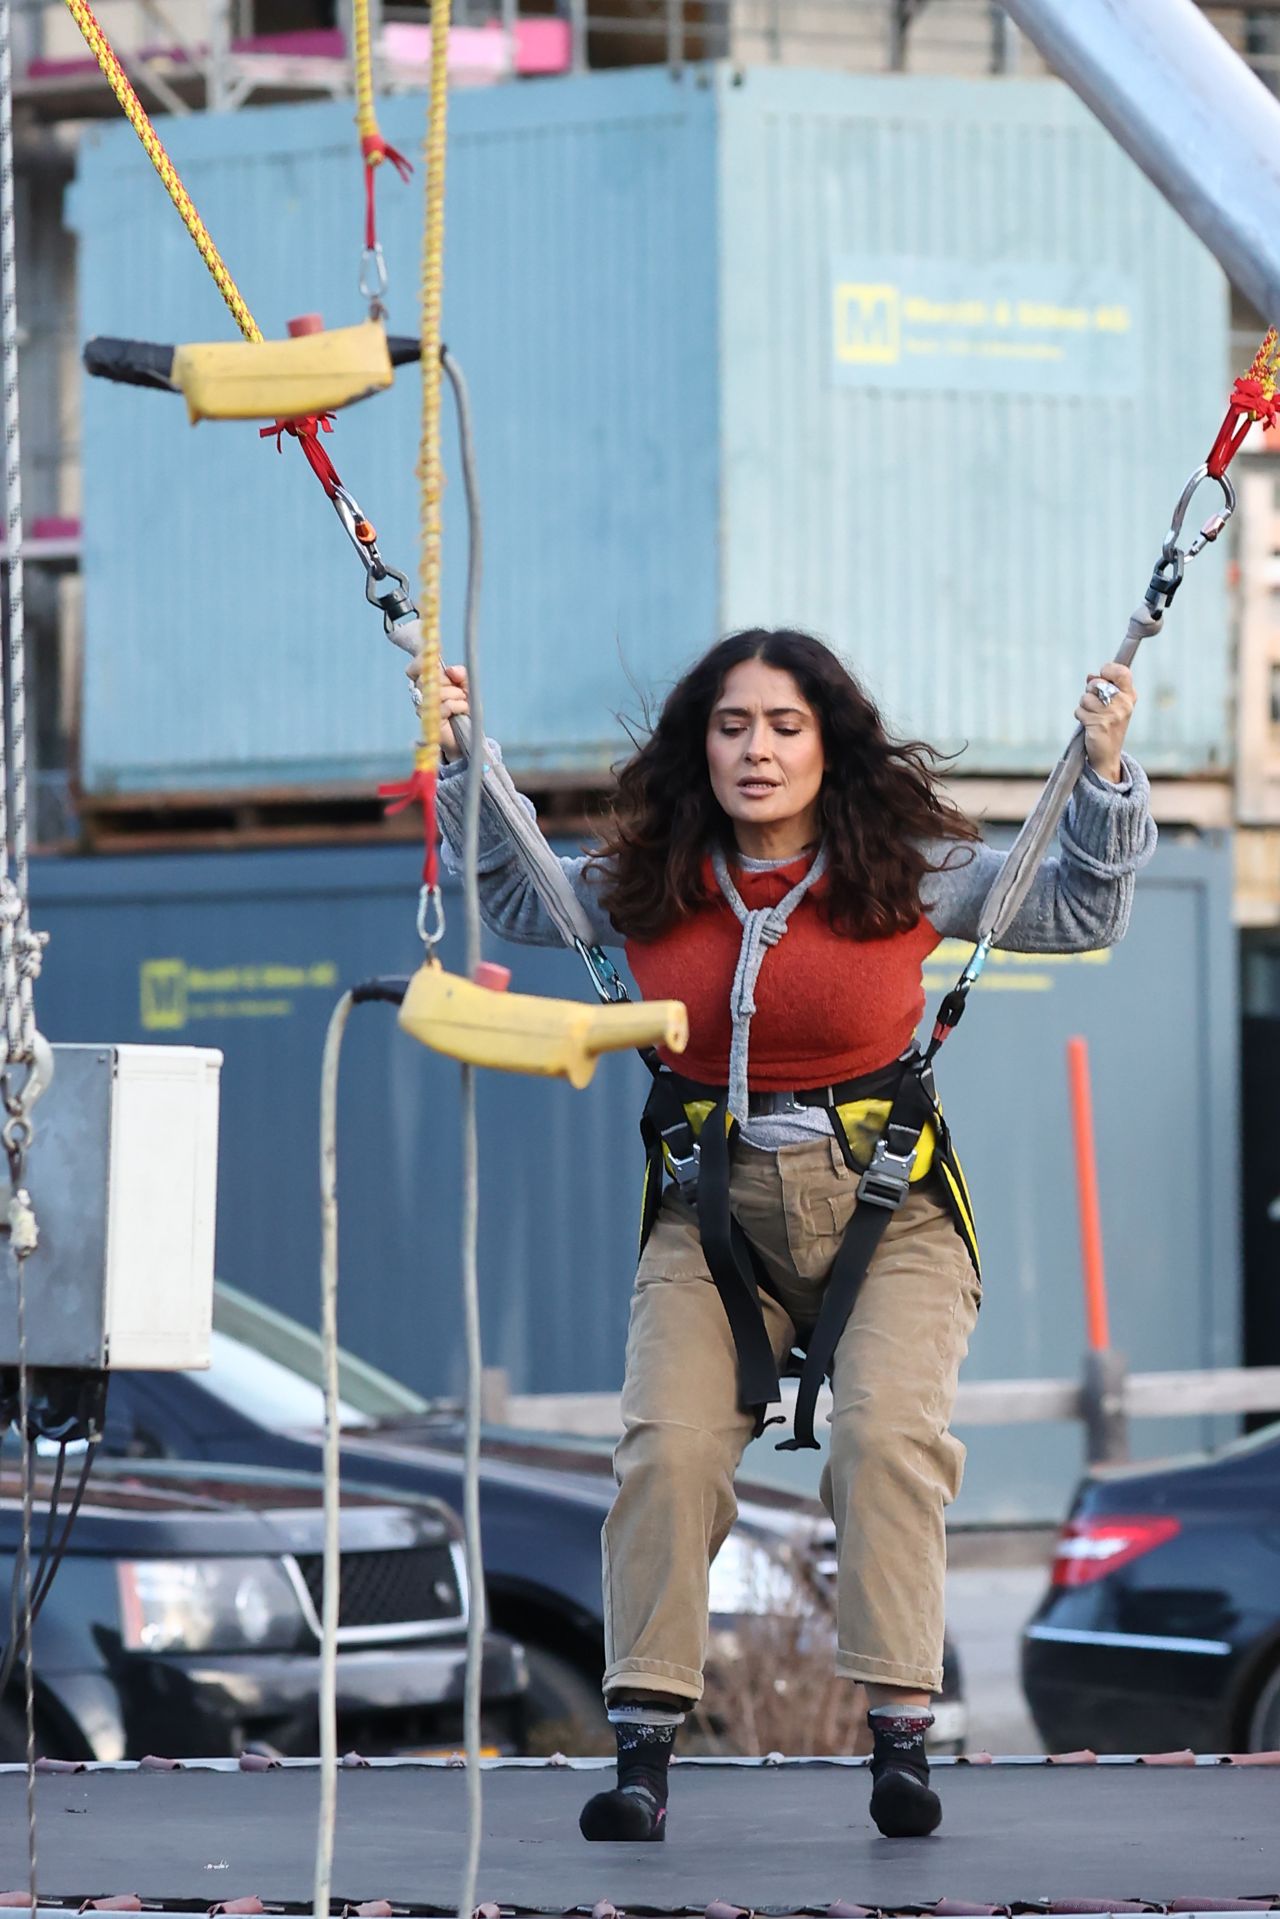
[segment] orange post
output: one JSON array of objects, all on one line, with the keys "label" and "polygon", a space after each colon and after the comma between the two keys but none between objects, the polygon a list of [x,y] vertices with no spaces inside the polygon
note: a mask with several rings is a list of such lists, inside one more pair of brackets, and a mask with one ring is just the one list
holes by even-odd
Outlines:
[{"label": "orange post", "polygon": [[1068,1070],[1077,1179],[1088,1348],[1091,1353],[1108,1351],[1110,1344],[1087,1043],[1077,1035],[1067,1041]]}]

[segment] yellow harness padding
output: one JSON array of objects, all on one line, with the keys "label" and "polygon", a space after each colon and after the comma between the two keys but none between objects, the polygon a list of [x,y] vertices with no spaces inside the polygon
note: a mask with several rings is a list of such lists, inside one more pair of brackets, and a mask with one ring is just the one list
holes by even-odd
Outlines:
[{"label": "yellow harness padding", "polygon": [[[889,1099],[870,1098],[841,1105],[836,1110],[855,1162],[862,1168],[868,1166],[889,1118],[891,1103]],[[937,1136],[932,1125],[926,1125],[921,1131],[910,1181],[912,1185],[924,1179],[933,1167]]]},{"label": "yellow harness padding", "polygon": [[200,343],[180,346],[174,352],[170,381],[186,398],[190,420],[275,420],[317,415],[352,404],[392,385],[393,372],[383,324],[368,320],[354,326],[309,334],[281,341]]},{"label": "yellow harness padding", "polygon": [[472,1065],[536,1075],[561,1076],[580,1089],[593,1078],[597,1059],[602,1053],[659,1045],[679,1054],[688,1043],[688,1021],[685,1006],[677,1000],[596,1005],[498,991],[447,972],[437,963],[429,960],[412,977],[400,1010],[399,1025],[429,1048]]},{"label": "yellow harness padding", "polygon": [[[889,1116],[891,1102],[885,1099],[870,1098],[843,1104],[836,1109],[855,1161],[864,1169],[869,1163]],[[928,1125],[921,1134],[910,1182],[914,1184],[927,1176],[934,1163],[936,1139],[933,1127]],[[702,1099],[685,1102],[684,1110],[695,1138],[699,1136],[703,1125],[714,1107],[714,1101]],[[726,1114],[726,1125],[731,1123]]]}]

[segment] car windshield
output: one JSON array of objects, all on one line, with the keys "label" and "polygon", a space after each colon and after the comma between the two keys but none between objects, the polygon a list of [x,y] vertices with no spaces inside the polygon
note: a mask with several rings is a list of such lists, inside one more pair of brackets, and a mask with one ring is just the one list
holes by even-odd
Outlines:
[{"label": "car windshield", "polygon": [[[324,1425],[323,1389],[233,1336],[215,1329],[211,1336],[210,1367],[200,1375],[202,1385],[223,1403],[242,1413],[248,1408],[261,1423],[280,1433],[317,1430]],[[373,1422],[340,1400],[340,1421],[343,1426],[366,1426]]]},{"label": "car windshield", "polygon": [[[215,1288],[213,1362],[204,1380],[209,1389],[232,1405],[251,1404],[276,1430],[317,1429],[323,1425],[323,1356],[319,1334],[220,1281]],[[355,1355],[339,1351],[340,1414],[344,1427],[420,1419],[433,1411],[430,1402]]]}]

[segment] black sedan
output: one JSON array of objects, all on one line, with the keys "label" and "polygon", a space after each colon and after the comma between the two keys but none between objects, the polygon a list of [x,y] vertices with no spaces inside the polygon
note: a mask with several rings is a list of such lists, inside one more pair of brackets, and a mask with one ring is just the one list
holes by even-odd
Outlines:
[{"label": "black sedan", "polygon": [[[316,1477],[224,1467],[143,1466],[99,1460],[34,1631],[37,1751],[47,1758],[117,1761],[156,1753],[168,1756],[304,1755],[316,1752],[323,1533],[322,1488]],[[467,1611],[465,1570],[457,1522],[439,1503],[345,1490],[342,1503],[338,1672],[339,1740],[369,1756],[453,1748],[460,1742]],[[522,1736],[525,1675],[520,1648],[495,1632],[486,1642],[483,1693],[487,1742],[510,1751]],[[0,1574],[7,1594],[20,1537],[20,1481],[12,1468],[0,1478]],[[20,1761],[26,1753],[21,1686],[15,1676],[0,1708],[0,1763]],[[49,1478],[37,1479],[37,1501],[48,1497]]]},{"label": "black sedan", "polygon": [[[599,1694],[604,1656],[599,1534],[613,1491],[609,1447],[493,1429],[485,1434],[481,1466],[482,1545],[490,1620],[523,1645],[529,1672],[528,1717],[533,1750],[611,1748]],[[313,1471],[319,1462],[321,1356],[317,1335],[293,1320],[220,1282],[215,1295],[213,1365],[203,1374],[114,1374],[108,1399],[107,1446],[117,1454],[210,1461],[227,1460]],[[833,1575],[834,1530],[820,1509],[772,1486],[739,1486],[740,1521],[711,1568],[712,1663],[732,1660],[757,1627],[806,1603],[805,1592],[822,1591]],[[340,1369],[343,1483],[374,1485],[462,1504],[461,1428],[457,1408],[434,1406],[354,1355],[343,1353]],[[944,1697],[935,1705],[937,1749],[963,1749],[965,1715],[956,1660],[949,1648]]]},{"label": "black sedan", "polygon": [[1280,1426],[1272,1426],[1205,1459],[1098,1472],[1084,1480],[1056,1546],[1048,1592],[1023,1633],[1023,1688],[1038,1730],[1050,1751],[1147,1752],[1167,1750],[1248,1751],[1280,1749]]}]

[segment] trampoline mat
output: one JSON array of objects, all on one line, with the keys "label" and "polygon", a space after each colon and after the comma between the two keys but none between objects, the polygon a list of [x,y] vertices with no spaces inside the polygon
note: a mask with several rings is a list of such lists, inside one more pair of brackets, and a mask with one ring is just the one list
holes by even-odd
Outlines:
[{"label": "trampoline mat", "polygon": [[[1140,1900],[1164,1905],[1193,1897],[1203,1910],[1231,1899],[1270,1897],[1280,1889],[1280,1771],[1268,1766],[995,1765],[936,1768],[945,1814],[940,1832],[925,1841],[886,1841],[869,1825],[865,1768],[819,1762],[760,1768],[683,1764],[673,1773],[669,1838],[663,1845],[588,1845],[576,1830],[579,1806],[610,1777],[598,1770],[499,1765],[484,1772],[484,1840],[478,1894],[481,1901],[556,1914],[606,1901],[621,1911],[700,1912],[716,1900],[751,1909],[821,1910],[835,1902],[894,1909],[946,1900],[996,1905]],[[319,1780],[313,1765],[254,1773],[194,1768],[171,1772],[111,1769],[39,1777],[37,1784],[41,1898],[72,1902],[126,1892],[165,1906],[199,1907],[256,1894],[268,1904],[310,1908]],[[381,1899],[420,1908],[453,1908],[460,1889],[466,1816],[466,1775],[461,1769],[409,1763],[340,1773],[333,1905]],[[27,1884],[25,1781],[19,1768],[0,1771],[0,1887]]]}]

